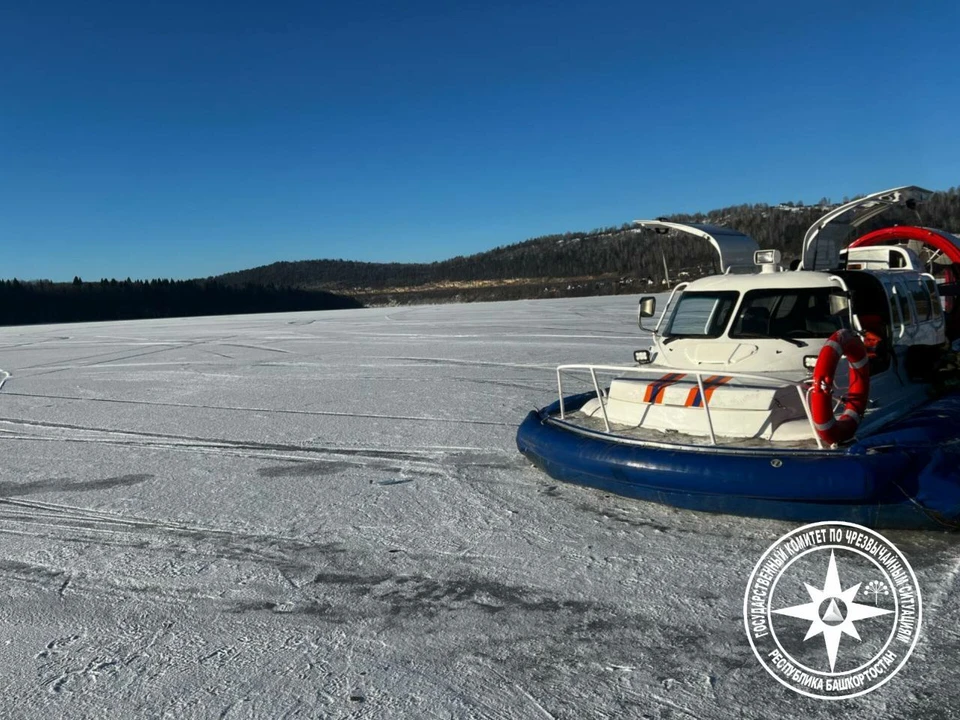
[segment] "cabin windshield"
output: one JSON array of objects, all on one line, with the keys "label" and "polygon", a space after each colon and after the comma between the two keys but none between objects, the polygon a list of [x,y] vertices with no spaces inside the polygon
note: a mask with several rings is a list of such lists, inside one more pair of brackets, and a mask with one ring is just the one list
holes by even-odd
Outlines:
[{"label": "cabin windshield", "polygon": [[836,331],[850,326],[848,297],[838,288],[818,287],[816,288],[776,289],[755,290],[746,293],[732,325],[730,337],[739,339],[756,338],[827,338]]},{"label": "cabin windshield", "polygon": [[730,291],[723,292],[684,292],[677,302],[663,335],[669,338],[716,338],[723,334],[728,324],[734,308],[739,298],[739,293]]}]

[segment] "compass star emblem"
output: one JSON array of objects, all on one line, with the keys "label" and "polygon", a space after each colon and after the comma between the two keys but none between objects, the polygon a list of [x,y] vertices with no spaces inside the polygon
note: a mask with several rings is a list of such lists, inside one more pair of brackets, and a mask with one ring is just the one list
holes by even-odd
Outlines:
[{"label": "compass star emblem", "polygon": [[890,613],[894,611],[854,602],[855,597],[862,583],[858,583],[846,590],[842,590],[834,554],[832,549],[823,589],[816,588],[808,583],[804,583],[811,602],[772,611],[775,613],[809,621],[811,625],[803,641],[806,641],[822,633],[831,671],[833,673],[842,634],[846,634],[860,641],[860,637],[854,622]]}]

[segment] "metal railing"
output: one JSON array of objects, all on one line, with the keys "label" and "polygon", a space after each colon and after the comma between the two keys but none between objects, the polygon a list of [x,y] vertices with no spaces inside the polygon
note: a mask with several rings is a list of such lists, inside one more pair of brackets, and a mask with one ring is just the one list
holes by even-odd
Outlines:
[{"label": "metal railing", "polygon": [[[562,373],[585,372],[589,374],[600,405],[606,433],[611,433],[610,423],[606,407],[607,396],[601,389],[597,376],[597,371],[620,374],[625,373],[656,375],[674,372],[696,377],[703,408],[712,445],[718,445],[709,405],[703,382],[703,377],[716,375],[716,370],[705,371],[666,367],[575,364],[557,366],[557,378],[561,421],[566,419]],[[810,387],[804,383],[769,376],[745,373],[727,372],[724,377],[754,381],[773,388],[792,387],[796,389],[814,438],[819,449],[823,450],[824,446],[817,432],[811,413],[808,398]]]}]

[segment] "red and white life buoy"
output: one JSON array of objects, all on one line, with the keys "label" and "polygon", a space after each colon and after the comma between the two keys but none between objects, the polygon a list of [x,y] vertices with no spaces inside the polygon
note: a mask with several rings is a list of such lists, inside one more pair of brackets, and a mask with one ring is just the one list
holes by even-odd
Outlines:
[{"label": "red and white life buoy", "polygon": [[[820,351],[814,371],[809,400],[811,414],[817,434],[825,442],[831,445],[838,444],[852,438],[865,412],[869,395],[869,375],[867,351],[859,336],[850,330],[843,329],[834,333]],[[846,357],[849,368],[849,387],[844,408],[839,417],[834,416],[834,400],[833,395],[834,377],[841,357]]]}]

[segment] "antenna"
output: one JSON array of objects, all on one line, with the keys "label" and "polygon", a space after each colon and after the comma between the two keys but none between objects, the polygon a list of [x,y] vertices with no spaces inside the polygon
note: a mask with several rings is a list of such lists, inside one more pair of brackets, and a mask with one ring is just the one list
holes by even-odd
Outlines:
[{"label": "antenna", "polygon": [[[669,273],[665,256],[665,252],[661,242],[660,247],[665,276],[665,283],[668,288],[671,284],[670,282]],[[661,235],[668,234],[669,230],[668,228],[654,228],[656,234]],[[668,218],[664,217],[658,217],[657,220],[661,222],[669,222]]]}]

